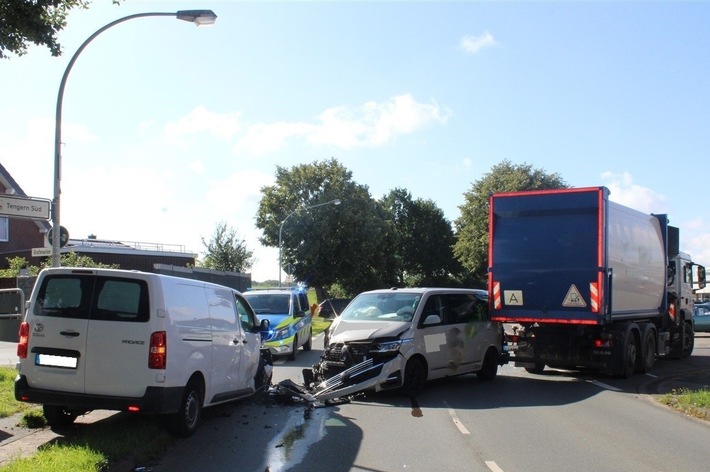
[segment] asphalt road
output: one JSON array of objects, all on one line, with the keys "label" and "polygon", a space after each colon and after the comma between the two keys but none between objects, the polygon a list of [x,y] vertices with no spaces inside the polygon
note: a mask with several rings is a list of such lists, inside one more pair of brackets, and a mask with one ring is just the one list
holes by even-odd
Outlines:
[{"label": "asphalt road", "polygon": [[[390,393],[369,395],[349,403],[313,409],[299,402],[289,405],[258,401],[239,402],[210,412],[196,435],[175,445],[152,470],[180,472],[210,470],[278,471],[309,472],[317,469],[332,472],[458,471],[509,472],[561,471],[618,472],[706,471],[710,460],[710,424],[683,416],[655,402],[648,394],[662,393],[681,387],[710,386],[710,336],[702,334],[697,339],[693,357],[680,361],[658,361],[651,373],[623,379],[552,370],[536,375],[505,365],[494,382],[486,382],[469,375],[429,383],[423,393],[414,400]],[[301,369],[315,363],[321,351],[302,353],[295,362],[277,362],[274,383],[288,378],[301,383]]]}]

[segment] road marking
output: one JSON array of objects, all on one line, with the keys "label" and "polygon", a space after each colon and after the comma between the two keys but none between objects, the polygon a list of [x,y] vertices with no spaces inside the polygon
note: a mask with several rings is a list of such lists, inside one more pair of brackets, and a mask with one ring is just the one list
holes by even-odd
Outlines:
[{"label": "road marking", "polygon": [[451,417],[454,423],[461,433],[465,435],[469,435],[470,433],[463,424],[458,417],[455,411],[450,407],[446,401],[443,402],[443,403],[447,409],[449,414]]},{"label": "road marking", "polygon": [[658,378],[658,376],[650,373],[646,373],[645,375],[652,378]]},{"label": "road marking", "polygon": [[592,380],[591,383],[599,387],[612,391],[620,392],[622,390],[620,389],[612,386],[596,380]]},{"label": "road marking", "polygon": [[485,463],[492,472],[503,472],[503,470],[493,461],[485,461]]}]

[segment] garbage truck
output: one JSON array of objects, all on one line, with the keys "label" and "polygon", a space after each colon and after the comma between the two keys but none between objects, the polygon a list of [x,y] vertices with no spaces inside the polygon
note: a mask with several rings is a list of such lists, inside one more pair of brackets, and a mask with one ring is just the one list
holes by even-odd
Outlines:
[{"label": "garbage truck", "polygon": [[670,225],[666,214],[647,214],[611,201],[608,187],[594,187],[496,193],[489,195],[489,228],[488,279],[490,320],[505,323],[507,348],[511,363],[532,373],[542,373],[545,367],[568,369],[590,369],[603,374],[628,378],[634,374],[648,372],[658,358],[685,358],[691,355],[694,345],[693,314],[693,293],[706,285],[705,267],[693,262],[689,255],[679,250],[679,229]]}]

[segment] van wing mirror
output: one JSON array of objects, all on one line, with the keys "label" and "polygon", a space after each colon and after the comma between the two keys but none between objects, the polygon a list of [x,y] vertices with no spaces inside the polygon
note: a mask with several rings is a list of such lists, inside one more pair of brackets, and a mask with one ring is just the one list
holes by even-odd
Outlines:
[{"label": "van wing mirror", "polygon": [[260,329],[261,331],[265,331],[269,329],[270,325],[270,321],[267,319],[262,319],[260,322]]}]

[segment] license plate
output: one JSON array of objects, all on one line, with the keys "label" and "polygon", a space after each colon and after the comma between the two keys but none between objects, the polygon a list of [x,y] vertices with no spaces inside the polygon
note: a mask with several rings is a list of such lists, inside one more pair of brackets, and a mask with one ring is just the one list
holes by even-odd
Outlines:
[{"label": "license plate", "polygon": [[74,357],[63,356],[47,354],[36,354],[35,364],[39,366],[47,366],[65,368],[76,369],[78,364],[78,359]]}]

